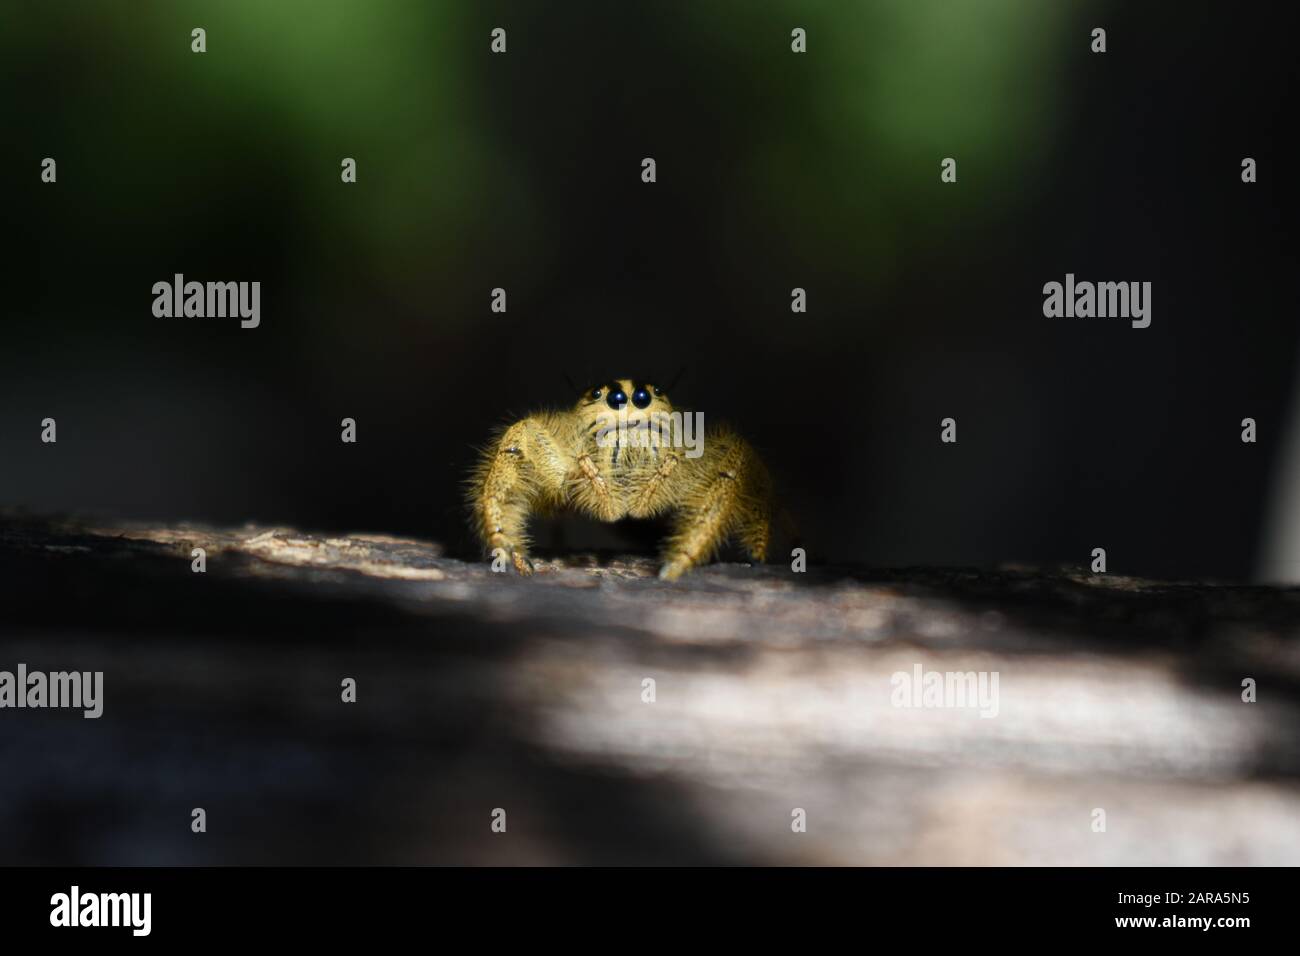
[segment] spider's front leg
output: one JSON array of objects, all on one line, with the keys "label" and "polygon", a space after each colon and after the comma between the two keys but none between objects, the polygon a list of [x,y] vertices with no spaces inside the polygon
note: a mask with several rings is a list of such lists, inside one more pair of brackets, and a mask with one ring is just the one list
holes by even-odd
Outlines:
[{"label": "spider's front leg", "polygon": [[764,562],[770,536],[770,518],[773,509],[770,479],[764,465],[750,446],[736,435],[714,436],[715,447],[699,463],[683,461],[670,480],[680,484],[680,504],[671,535],[664,549],[664,562],[659,573],[660,578],[671,580],[711,558],[730,536],[735,535],[756,562]]},{"label": "spider's front leg", "polygon": [[539,506],[558,500],[562,493],[565,475],[569,468],[567,459],[546,420],[539,415],[511,424],[485,452],[471,480],[470,497],[475,531],[490,556],[499,549],[509,556],[518,573],[526,575],[534,571],[528,556],[527,523],[530,516]]}]

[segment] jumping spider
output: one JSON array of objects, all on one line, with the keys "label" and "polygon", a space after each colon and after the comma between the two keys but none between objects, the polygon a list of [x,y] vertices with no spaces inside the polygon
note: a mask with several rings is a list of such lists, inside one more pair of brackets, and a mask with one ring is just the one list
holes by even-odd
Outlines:
[{"label": "jumping spider", "polygon": [[503,429],[485,450],[469,482],[473,529],[490,555],[507,554],[518,574],[532,574],[526,527],[531,515],[570,509],[606,522],[675,513],[671,533],[664,547],[659,577],[674,580],[694,566],[709,561],[729,538],[735,537],[756,562],[766,560],[773,512],[770,475],[750,444],[729,429],[716,426],[700,434],[698,446],[684,447],[671,433],[675,425],[680,439],[686,417],[657,386],[631,379],[618,379],[589,388],[569,410],[537,412]]}]

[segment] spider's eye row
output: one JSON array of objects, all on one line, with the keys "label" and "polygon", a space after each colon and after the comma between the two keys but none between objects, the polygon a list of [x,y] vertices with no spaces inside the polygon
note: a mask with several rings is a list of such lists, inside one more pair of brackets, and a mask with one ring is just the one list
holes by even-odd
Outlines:
[{"label": "spider's eye row", "polygon": [[627,397],[621,388],[616,388],[610,392],[607,398],[607,404],[613,409],[617,410],[627,404]]},{"label": "spider's eye row", "polygon": [[652,401],[650,394],[644,386],[638,388],[633,392],[632,401],[635,406],[640,409],[646,408]]}]

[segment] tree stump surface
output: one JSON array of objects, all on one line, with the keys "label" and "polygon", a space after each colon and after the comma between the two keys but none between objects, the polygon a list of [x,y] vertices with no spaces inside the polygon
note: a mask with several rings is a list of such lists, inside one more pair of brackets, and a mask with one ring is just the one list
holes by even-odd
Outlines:
[{"label": "tree stump surface", "polygon": [[[714,565],[667,584],[650,556],[544,555],[528,580],[449,555],[435,542],[378,534],[320,535],[276,527],[223,528],[10,516],[0,518],[0,669],[104,671],[104,715],[96,720],[63,710],[0,709],[0,864],[564,864],[1247,865],[1300,863],[1300,589],[1153,581],[1067,569],[865,568]],[[896,707],[900,677],[921,673],[998,675],[996,715],[968,706]],[[207,833],[191,833],[191,810],[206,810]],[[1244,679],[1257,681],[1257,703],[1242,702]],[[342,701],[343,679],[356,680],[357,702]],[[193,548],[206,550],[206,572],[192,571]],[[506,810],[506,833],[491,831],[495,809]],[[807,832],[791,829],[801,809]]]}]

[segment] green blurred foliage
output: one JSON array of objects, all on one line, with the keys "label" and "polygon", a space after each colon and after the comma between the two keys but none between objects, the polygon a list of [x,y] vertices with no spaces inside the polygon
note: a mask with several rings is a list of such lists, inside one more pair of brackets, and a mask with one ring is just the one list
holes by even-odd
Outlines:
[{"label": "green blurred foliage", "polygon": [[[304,279],[300,307],[320,311],[312,334],[347,335],[351,315],[334,303],[327,265],[347,262],[354,299],[432,313],[429,320],[446,331],[482,313],[482,292],[457,290],[454,280],[486,255],[506,264],[517,288],[543,284],[548,274],[578,272],[562,236],[574,193],[555,189],[556,167],[538,163],[550,139],[590,147],[612,126],[636,127],[639,107],[647,111],[646,140],[678,114],[700,127],[699,178],[687,202],[697,221],[679,224],[737,284],[779,262],[801,261],[821,282],[876,285],[889,280],[906,250],[935,243],[954,206],[973,218],[1004,214],[984,205],[1001,192],[938,188],[939,160],[956,156],[959,174],[1019,180],[1035,173],[1059,103],[1061,67],[1049,61],[1070,6],[1038,0],[890,0],[848,3],[665,2],[645,5],[448,3],[431,0],[180,0],[156,3],[74,0],[57,6],[9,4],[1,13],[0,54],[19,83],[6,84],[4,110],[25,130],[10,148],[60,156],[63,188],[55,198],[72,220],[133,228],[128,254],[143,264],[194,250],[231,249],[270,229],[287,271]],[[547,84],[551,116],[512,110],[495,96],[500,84]],[[510,53],[492,63],[487,31],[500,23],[510,31]],[[340,190],[338,161],[355,155],[362,189]],[[600,52],[596,21],[631,23]],[[191,54],[189,32],[196,25],[207,30],[208,54]],[[808,54],[790,53],[790,30],[807,30]],[[555,99],[557,93],[587,91],[605,105]],[[577,154],[568,176],[601,179]]]}]

